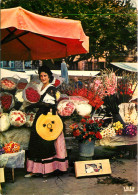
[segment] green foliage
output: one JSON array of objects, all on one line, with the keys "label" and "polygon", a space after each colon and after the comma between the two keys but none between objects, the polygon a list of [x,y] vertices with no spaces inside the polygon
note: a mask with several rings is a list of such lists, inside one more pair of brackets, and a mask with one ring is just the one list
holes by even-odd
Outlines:
[{"label": "green foliage", "polygon": [[[129,0],[123,1],[125,0],[63,0],[28,0],[30,1],[24,0],[1,0],[1,8],[10,8],[20,6],[26,9],[35,13],[47,16],[54,17],[63,18],[67,18],[81,21],[85,34],[89,36],[90,50],[89,54],[81,55],[79,61],[83,59],[87,59],[93,56],[98,59],[100,56],[106,57],[109,62],[115,57],[122,56],[126,56],[128,52],[136,47],[137,41],[136,32],[137,24],[137,20],[136,9],[134,9]],[[67,57],[67,61],[70,65],[72,63],[75,56]]]}]

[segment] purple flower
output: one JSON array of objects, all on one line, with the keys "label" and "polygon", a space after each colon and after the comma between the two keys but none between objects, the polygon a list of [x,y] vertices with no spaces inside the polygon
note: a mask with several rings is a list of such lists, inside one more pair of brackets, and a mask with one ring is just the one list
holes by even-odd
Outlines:
[{"label": "purple flower", "polygon": [[137,134],[137,127],[135,125],[131,124],[127,125],[123,130],[123,135],[136,136]]}]

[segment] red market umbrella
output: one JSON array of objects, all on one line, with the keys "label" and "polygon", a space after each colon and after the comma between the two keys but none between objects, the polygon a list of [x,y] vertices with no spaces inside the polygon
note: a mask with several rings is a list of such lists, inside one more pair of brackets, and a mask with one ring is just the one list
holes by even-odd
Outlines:
[{"label": "red market umbrella", "polygon": [[31,12],[26,10],[21,7],[17,7],[15,8],[5,9],[1,9],[1,50],[2,48],[1,55],[1,60],[5,61],[14,60],[35,60],[50,59],[66,57],[66,56],[85,53],[88,53],[89,49],[89,37],[86,36],[82,28],[80,20],[78,21],[67,19],[61,19],[42,16]]}]

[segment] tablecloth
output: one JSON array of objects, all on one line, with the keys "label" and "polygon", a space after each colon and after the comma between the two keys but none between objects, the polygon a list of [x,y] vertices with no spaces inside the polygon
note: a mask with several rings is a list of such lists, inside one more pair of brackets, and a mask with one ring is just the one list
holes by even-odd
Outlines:
[{"label": "tablecloth", "polygon": [[14,153],[7,153],[0,155],[0,167],[15,168],[24,168],[25,160],[25,150],[21,150],[21,151]]}]

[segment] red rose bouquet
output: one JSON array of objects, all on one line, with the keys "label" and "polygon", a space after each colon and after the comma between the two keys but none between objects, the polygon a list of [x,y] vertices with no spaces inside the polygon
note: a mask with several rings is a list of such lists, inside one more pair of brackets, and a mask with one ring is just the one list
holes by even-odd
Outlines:
[{"label": "red rose bouquet", "polygon": [[37,86],[37,85],[30,83],[29,84],[28,83],[26,87],[23,91],[23,99],[26,101],[30,103],[37,103],[39,101],[41,96],[40,96],[38,87]]},{"label": "red rose bouquet", "polygon": [[102,139],[102,136],[100,132],[102,128],[103,122],[103,120],[96,120],[98,119],[94,120],[90,119],[91,118],[87,116],[87,117],[82,118],[80,122],[82,124],[78,125],[79,124],[75,123],[71,125],[70,126],[71,129],[73,129],[73,132],[72,133],[75,138],[81,142],[83,142],[87,140],[90,142],[93,140],[98,140]]},{"label": "red rose bouquet", "polygon": [[15,104],[13,96],[11,93],[3,92],[0,94],[0,101],[2,109],[6,112],[9,111],[13,106],[14,108],[14,102]]}]

